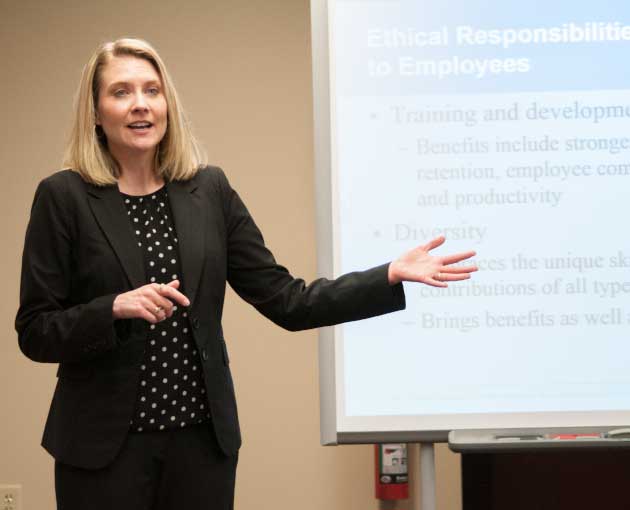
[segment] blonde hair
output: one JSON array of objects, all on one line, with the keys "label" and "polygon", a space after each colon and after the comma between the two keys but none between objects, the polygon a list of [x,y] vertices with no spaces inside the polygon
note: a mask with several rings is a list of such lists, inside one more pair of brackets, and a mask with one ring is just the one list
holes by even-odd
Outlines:
[{"label": "blonde hair", "polygon": [[152,64],[161,79],[167,106],[167,127],[166,132],[157,149],[155,167],[158,174],[167,181],[188,179],[195,175],[199,168],[205,161],[205,154],[193,135],[172,81],[157,51],[147,42],[141,39],[124,38],[102,44],[94,53],[84,68],[76,98],[75,114],[70,138],[66,146],[63,165],[77,172],[88,182],[101,186],[115,184],[120,174],[120,168],[108,149],[105,137],[100,126],[96,126],[96,113],[102,68],[115,57],[131,56],[145,60]]}]

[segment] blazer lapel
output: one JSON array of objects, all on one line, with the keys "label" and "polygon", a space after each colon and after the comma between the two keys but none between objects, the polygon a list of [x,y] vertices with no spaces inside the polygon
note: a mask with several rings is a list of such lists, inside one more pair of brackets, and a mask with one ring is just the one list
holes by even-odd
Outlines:
[{"label": "blazer lapel", "polygon": [[199,193],[195,178],[188,181],[174,181],[166,185],[171,208],[173,214],[183,275],[182,281],[183,287],[182,292],[191,300],[191,307],[194,302],[200,278],[204,260],[205,226],[205,211],[202,197]]},{"label": "blazer lapel", "polygon": [[147,284],[142,253],[137,244],[138,242],[134,233],[121,195],[118,190],[117,186],[100,187],[88,185],[88,201],[98,223],[115,252],[127,276],[132,289]]}]

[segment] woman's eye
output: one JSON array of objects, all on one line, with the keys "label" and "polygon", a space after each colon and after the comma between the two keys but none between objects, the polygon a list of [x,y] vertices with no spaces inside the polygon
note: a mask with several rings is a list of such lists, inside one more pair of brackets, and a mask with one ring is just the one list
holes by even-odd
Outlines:
[{"label": "woman's eye", "polygon": [[159,89],[157,88],[150,88],[149,90],[148,88],[148,93],[152,95],[157,95],[159,93]]},{"label": "woman's eye", "polygon": [[123,89],[119,89],[114,92],[114,96],[119,97],[120,97],[124,96],[127,92],[127,91]]}]

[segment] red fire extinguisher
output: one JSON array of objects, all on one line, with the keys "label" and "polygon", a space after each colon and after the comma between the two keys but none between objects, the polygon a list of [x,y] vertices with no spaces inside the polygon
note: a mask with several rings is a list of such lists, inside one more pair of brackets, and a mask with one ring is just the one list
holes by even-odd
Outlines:
[{"label": "red fire extinguisher", "polygon": [[408,477],[407,448],[407,444],[377,444],[375,447],[375,498],[383,500],[399,500],[408,498]]}]

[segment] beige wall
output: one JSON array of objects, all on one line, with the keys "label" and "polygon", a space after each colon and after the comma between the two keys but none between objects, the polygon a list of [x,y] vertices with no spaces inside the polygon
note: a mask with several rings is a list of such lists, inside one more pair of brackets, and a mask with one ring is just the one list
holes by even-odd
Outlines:
[{"label": "beige wall", "polygon": [[[307,0],[211,0],[179,3],[156,0],[98,2],[26,0],[15,2],[0,0],[0,108],[2,112],[0,218],[4,246],[0,253],[4,291],[0,300],[1,342],[0,396],[2,405],[0,483],[22,483],[26,510],[54,509],[52,461],[38,445],[55,380],[54,367],[32,363],[20,354],[12,324],[18,301],[20,255],[33,192],[39,180],[59,168],[62,148],[68,129],[73,96],[82,65],[99,42],[126,35],[145,37],[157,47],[174,77],[197,134],[209,150],[211,162],[222,166],[254,215],[277,259],[308,280],[316,276],[314,209],[309,7]],[[239,510],[264,508],[314,510],[354,510],[379,508],[373,497],[372,450],[370,446],[319,447],[317,332],[288,333],[268,322],[230,293],[227,300],[224,325],[236,381],[244,439],[239,468],[236,503]],[[437,449],[439,510],[459,509],[458,457],[439,445]],[[418,463],[417,451],[412,449],[411,461]],[[416,501],[400,508],[419,508]]]}]

